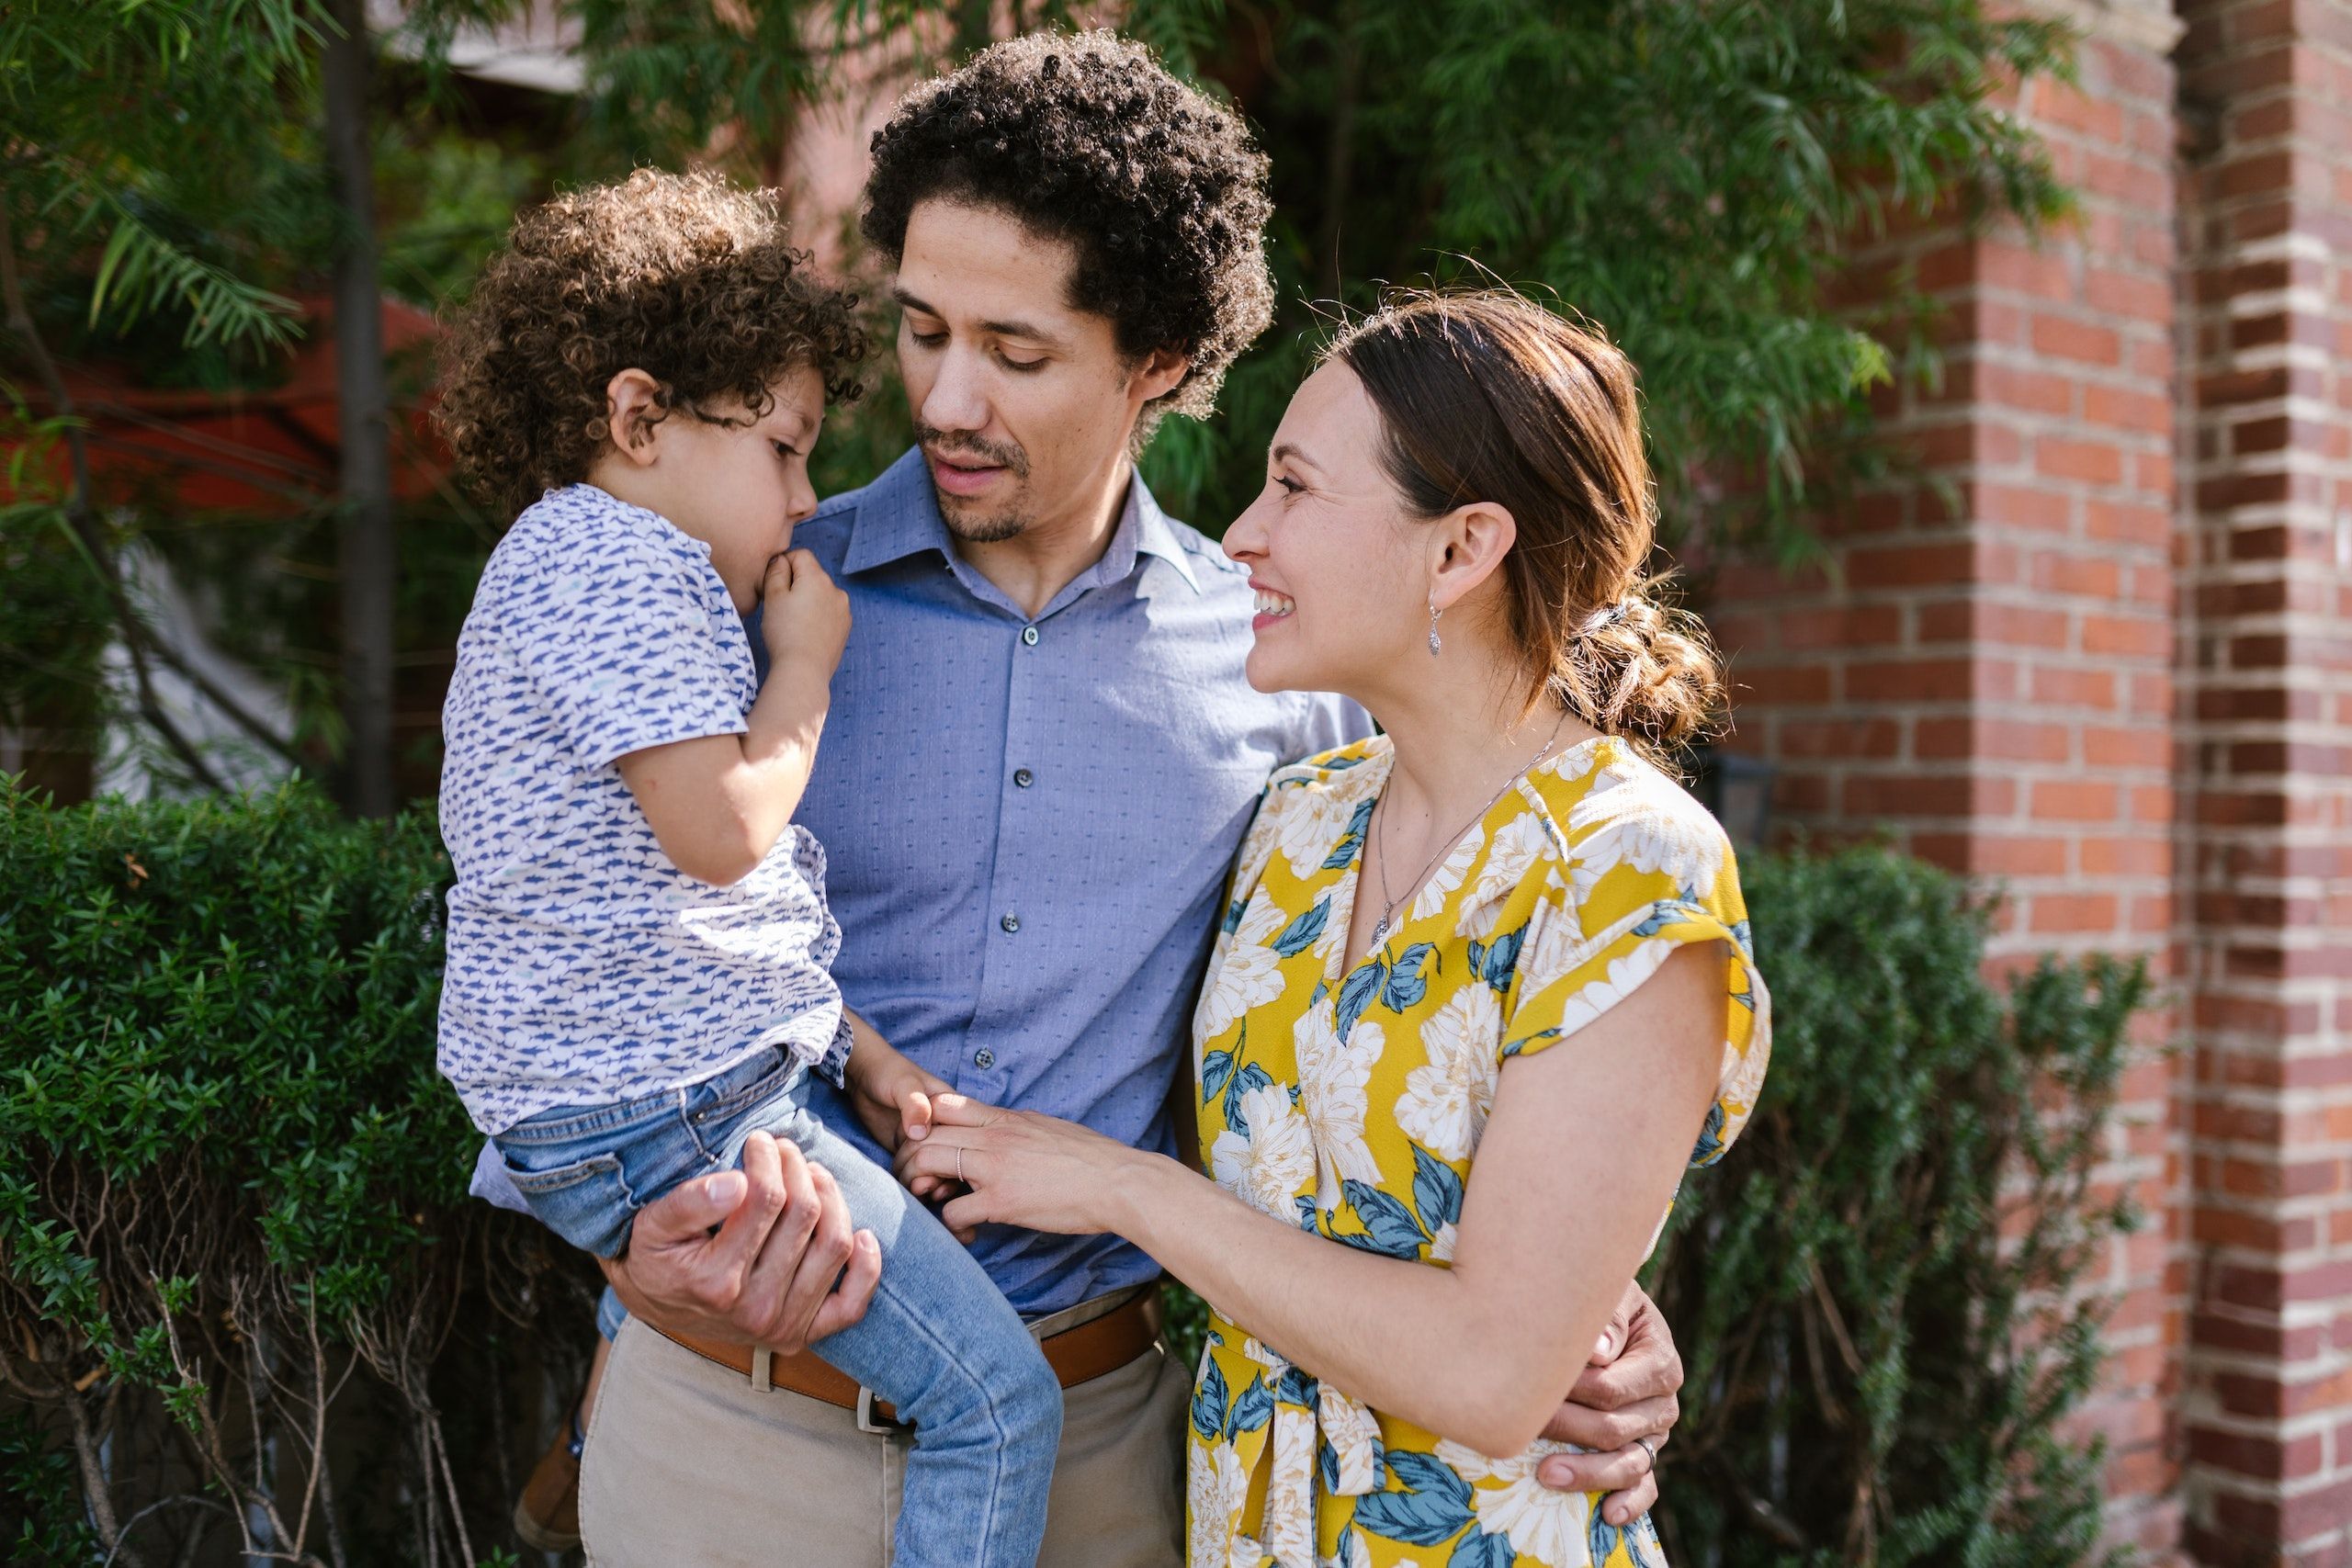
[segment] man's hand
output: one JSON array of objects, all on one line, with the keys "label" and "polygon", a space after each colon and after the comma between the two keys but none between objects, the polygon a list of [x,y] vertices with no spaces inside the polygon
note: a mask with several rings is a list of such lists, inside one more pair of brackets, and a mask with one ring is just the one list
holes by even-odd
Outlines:
[{"label": "man's hand", "polygon": [[685,1183],[638,1213],[626,1256],[602,1261],[605,1275],[629,1312],[659,1328],[728,1342],[761,1345],[789,1355],[863,1318],[882,1265],[877,1244],[870,1231],[851,1232],[847,1208],[830,1173],[809,1162],[797,1146],[759,1131],[747,1139],[741,1171],[723,1171]]},{"label": "man's hand", "polygon": [[1646,1438],[1653,1447],[1662,1447],[1679,1415],[1678,1393],[1685,1372],[1667,1325],[1652,1301],[1637,1286],[1629,1284],[1588,1367],[1543,1435],[1595,1451],[1546,1458],[1536,1472],[1541,1484],[1559,1491],[1607,1491],[1601,1505],[1603,1519],[1620,1527],[1651,1508],[1658,1498],[1652,1454],[1636,1440]]}]

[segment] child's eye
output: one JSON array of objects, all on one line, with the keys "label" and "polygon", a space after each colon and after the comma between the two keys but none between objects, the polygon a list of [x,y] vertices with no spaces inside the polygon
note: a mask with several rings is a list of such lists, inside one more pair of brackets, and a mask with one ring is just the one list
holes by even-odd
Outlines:
[{"label": "child's eye", "polygon": [[912,342],[925,347],[936,347],[945,343],[947,336],[945,331],[926,333],[916,330],[909,326],[909,336]]},{"label": "child's eye", "polygon": [[787,461],[800,455],[797,449],[782,441],[771,441],[772,446],[778,457]]}]

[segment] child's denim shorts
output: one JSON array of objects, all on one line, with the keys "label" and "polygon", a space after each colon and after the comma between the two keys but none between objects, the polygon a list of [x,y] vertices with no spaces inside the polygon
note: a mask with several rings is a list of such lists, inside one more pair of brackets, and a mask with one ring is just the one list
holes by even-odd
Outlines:
[{"label": "child's denim shorts", "polygon": [[570,1243],[600,1257],[616,1257],[626,1249],[636,1213],[688,1179],[736,1166],[747,1135],[761,1129],[795,1143],[797,1125],[808,1117],[808,1070],[797,1059],[772,1047],[698,1082],[605,1105],[557,1107],[517,1122],[492,1139],[534,1214]]}]

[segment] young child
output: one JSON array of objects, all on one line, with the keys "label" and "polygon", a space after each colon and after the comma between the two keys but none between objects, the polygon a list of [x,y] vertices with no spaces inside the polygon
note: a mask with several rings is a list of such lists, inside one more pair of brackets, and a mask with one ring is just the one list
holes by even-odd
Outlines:
[{"label": "young child", "polygon": [[[573,1244],[605,1258],[626,1250],[635,1212],[689,1179],[734,1165],[754,1129],[790,1140],[828,1170],[882,1250],[881,1280],[864,1319],[814,1348],[914,1426],[893,1561],[899,1564],[1035,1564],[1061,1417],[1061,1393],[1035,1342],[980,1268],[927,1210],[807,1110],[812,1072],[850,1089],[886,1146],[928,1123],[929,1095],[947,1088],[847,1019],[828,967],[841,937],[824,899],[824,852],[791,818],[808,777],[851,619],[846,597],[806,552],[786,553],[794,525],[816,509],[807,467],[830,393],[846,400],[864,344],[846,299],[811,279],[769,202],[712,178],[639,171],[622,183],[568,194],[523,217],[452,328],[439,418],[464,474],[514,525],[489,559],[464,628],[446,712],[441,828],[455,865],[437,1060],[539,1218]],[[761,603],[773,671],[758,689],[741,616]]]}]

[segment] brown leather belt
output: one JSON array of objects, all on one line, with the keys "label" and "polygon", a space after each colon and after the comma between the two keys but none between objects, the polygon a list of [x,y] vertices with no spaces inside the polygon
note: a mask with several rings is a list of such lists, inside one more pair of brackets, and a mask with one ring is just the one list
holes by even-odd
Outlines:
[{"label": "brown leather belt", "polygon": [[[801,1394],[856,1413],[863,1430],[884,1434],[907,1429],[891,1406],[808,1350],[789,1357],[745,1345],[705,1339],[656,1328],[679,1347],[750,1379],[756,1390],[776,1389]],[[1068,1389],[1125,1366],[1152,1348],[1158,1336],[1158,1292],[1147,1290],[1118,1308],[1043,1339],[1040,1346],[1061,1387]]]}]

